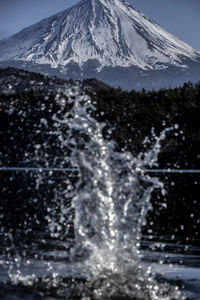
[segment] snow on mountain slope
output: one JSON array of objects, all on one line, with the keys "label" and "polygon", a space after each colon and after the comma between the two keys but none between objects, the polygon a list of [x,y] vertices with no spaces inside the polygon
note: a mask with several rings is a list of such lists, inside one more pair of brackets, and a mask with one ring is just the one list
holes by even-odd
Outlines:
[{"label": "snow on mountain slope", "polygon": [[188,59],[193,61],[200,60],[200,53],[196,51],[191,47],[162,28],[126,3],[121,0],[83,0],[71,8],[57,14],[25,29],[18,33],[4,40],[0,41],[0,61],[11,60],[18,60],[31,61],[43,64],[49,64],[53,67],[66,66],[71,62],[75,62],[81,67],[89,60],[96,60],[98,63],[97,70],[100,71],[105,67],[129,67],[136,66],[144,70],[151,70],[164,69],[171,65],[179,67],[186,67],[185,62]]}]

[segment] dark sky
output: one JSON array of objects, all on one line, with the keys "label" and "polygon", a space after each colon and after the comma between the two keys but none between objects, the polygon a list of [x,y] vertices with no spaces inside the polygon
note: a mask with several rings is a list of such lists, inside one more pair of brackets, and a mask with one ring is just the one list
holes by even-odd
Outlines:
[{"label": "dark sky", "polygon": [[[200,0],[125,0],[149,17],[156,21],[166,29],[182,39],[198,50],[200,50]],[[77,3],[80,0],[0,0],[0,39],[4,38],[42,19],[67,8]]]}]

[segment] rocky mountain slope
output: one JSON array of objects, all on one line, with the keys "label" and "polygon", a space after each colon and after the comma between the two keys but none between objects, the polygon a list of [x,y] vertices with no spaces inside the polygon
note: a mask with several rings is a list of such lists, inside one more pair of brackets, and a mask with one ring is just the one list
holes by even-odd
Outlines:
[{"label": "rocky mountain slope", "polygon": [[83,0],[76,5],[68,9],[27,28],[16,34],[0,42],[0,67],[8,66],[23,67],[29,70],[40,71],[47,74],[78,79],[93,77],[103,80],[111,85],[129,89],[134,88],[151,87],[156,88],[166,85],[176,85],[188,80],[199,80],[198,75],[200,68],[200,53],[162,28],[157,24],[121,0]]}]

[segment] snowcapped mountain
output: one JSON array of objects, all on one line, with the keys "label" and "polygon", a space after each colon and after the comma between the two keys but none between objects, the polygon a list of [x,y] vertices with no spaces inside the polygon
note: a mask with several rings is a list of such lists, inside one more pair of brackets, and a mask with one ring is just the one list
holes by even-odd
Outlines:
[{"label": "snowcapped mountain", "polygon": [[178,69],[187,70],[192,65],[200,64],[200,53],[195,50],[184,42],[166,31],[157,24],[133,8],[122,0],[83,0],[69,9],[55,15],[27,28],[16,34],[4,40],[0,41],[0,62],[10,61],[17,63],[17,61],[23,61],[25,68],[33,68],[34,63],[39,64],[41,71],[44,71],[44,65],[47,73],[54,73],[53,68],[63,76],[70,76],[76,78],[82,78],[92,76],[102,79],[112,84],[124,86],[117,77],[120,73],[121,68],[128,71],[128,75],[135,79],[147,76],[149,71],[167,70],[168,74],[170,67]]}]

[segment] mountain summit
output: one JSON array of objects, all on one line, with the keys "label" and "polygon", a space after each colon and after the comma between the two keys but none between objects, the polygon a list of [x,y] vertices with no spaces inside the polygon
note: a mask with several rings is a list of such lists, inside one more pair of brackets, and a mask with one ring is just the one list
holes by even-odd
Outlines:
[{"label": "mountain summit", "polygon": [[128,71],[128,77],[132,76],[133,81],[137,80],[142,77],[149,75],[149,71],[154,71],[165,70],[169,71],[170,67],[187,71],[193,65],[199,64],[200,60],[200,53],[162,28],[157,24],[133,8],[122,0],[83,0],[71,8],[57,14],[25,29],[7,39],[0,41],[0,62],[9,61],[9,64],[19,61],[23,61],[25,68],[31,66],[28,62],[40,64],[40,68],[44,69],[46,65],[46,73],[52,73],[54,68],[64,76],[70,76],[76,78],[82,78],[91,76],[102,79],[111,84],[126,87],[117,77],[123,71]]}]

